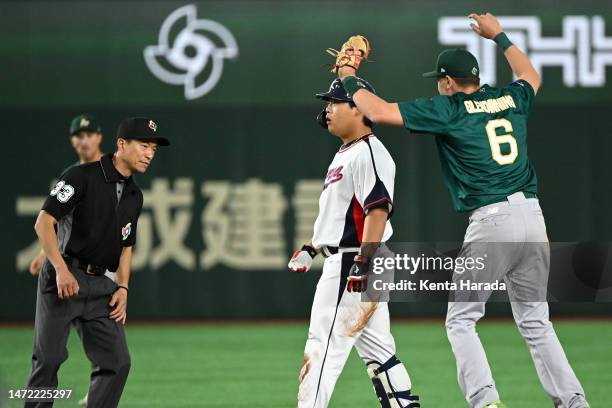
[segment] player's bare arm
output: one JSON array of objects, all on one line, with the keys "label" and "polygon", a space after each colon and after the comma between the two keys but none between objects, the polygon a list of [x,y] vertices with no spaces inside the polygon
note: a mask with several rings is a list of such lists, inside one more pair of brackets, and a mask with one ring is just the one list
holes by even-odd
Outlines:
[{"label": "player's bare arm", "polygon": [[76,280],[68,268],[64,260],[59,251],[59,247],[56,233],[54,227],[57,222],[55,218],[45,211],[40,211],[34,227],[42,247],[47,257],[54,268],[56,273],[58,296],[61,299],[67,299],[77,295],[79,291],[79,286]]},{"label": "player's bare arm", "polygon": [[127,313],[127,303],[129,283],[129,279],[131,271],[132,247],[124,247],[121,254],[119,262],[119,266],[116,272],[118,288],[116,292],[112,296],[109,305],[113,308],[109,317],[119,323],[125,324]]},{"label": "player's bare arm", "polygon": [[[359,89],[353,96],[353,100],[360,111],[369,119],[375,123],[403,127],[403,120],[397,103],[386,101],[377,95],[370,92],[366,89]],[[356,71],[349,66],[341,68],[338,72],[341,79],[351,76],[355,77]]]},{"label": "player's bare arm", "polygon": [[356,93],[353,98],[358,109],[374,123],[396,126],[400,127],[403,126],[403,120],[399,110],[398,104],[394,102],[388,102],[378,96],[373,94],[366,90],[361,90]]},{"label": "player's bare arm", "polygon": [[364,223],[363,239],[359,253],[354,260],[355,262],[349,273],[347,288],[348,292],[361,292],[365,291],[367,287],[368,271],[371,259],[376,252],[383,237],[384,232],[389,212],[387,208],[375,208],[370,210],[366,216]]},{"label": "player's bare arm", "polygon": [[[541,78],[530,62],[528,58],[516,45],[511,45],[505,50],[504,54],[514,74],[520,79],[527,81],[532,87],[536,94],[541,84]],[[473,13],[468,16],[478,24],[470,24],[471,29],[484,38],[499,41],[499,35],[506,37],[498,20],[493,14],[489,13],[481,15]]]},{"label": "player's bare arm", "polygon": [[364,223],[363,242],[360,253],[361,253],[367,256],[372,256],[376,249],[372,250],[372,244],[377,244],[381,242],[389,215],[389,212],[387,208],[374,208],[367,212]]}]

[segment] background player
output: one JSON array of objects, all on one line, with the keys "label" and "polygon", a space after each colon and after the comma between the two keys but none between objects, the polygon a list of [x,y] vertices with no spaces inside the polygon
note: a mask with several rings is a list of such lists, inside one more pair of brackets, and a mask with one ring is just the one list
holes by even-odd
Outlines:
[{"label": "background player", "polygon": [[[350,292],[365,287],[370,260],[379,246],[391,237],[392,229],[389,219],[393,212],[393,196],[395,165],[384,145],[373,135],[370,121],[357,109],[345,91],[340,80],[336,79],[332,83],[328,92],[316,95],[329,103],[318,117],[320,124],[342,140],[343,144],[329,167],[319,202],[319,213],[315,223],[313,239],[294,254],[289,263],[289,269],[295,272],[307,272],[318,252],[326,258],[313,301],[309,331],[304,353],[304,363],[299,378],[298,407],[327,407],[337,379],[354,344],[365,364],[382,407],[419,407],[418,398],[410,393],[411,381],[405,368],[395,355],[395,343],[390,331],[389,311],[386,303],[360,302],[359,294]],[[368,89],[373,92],[372,88],[364,81]]]},{"label": "background player", "polygon": [[[353,98],[359,110],[374,122],[405,127],[411,131],[435,134],[443,171],[454,207],[457,211],[471,211],[470,223],[465,236],[463,251],[470,251],[465,243],[510,242],[534,242],[520,247],[523,251],[516,251],[517,246],[506,245],[506,253],[499,253],[487,262],[488,281],[505,278],[511,300],[516,300],[514,293],[534,289],[545,292],[548,279],[549,251],[545,224],[536,194],[537,184],[535,172],[528,159],[526,139],[527,119],[534,97],[540,86],[540,77],[524,54],[508,40],[496,18],[488,13],[484,15],[470,15],[478,24],[471,24],[472,29],[484,38],[492,39],[504,50],[504,54],[518,80],[503,88],[498,89],[479,84],[479,68],[474,56],[463,50],[447,50],[439,55],[436,70],[423,76],[437,78],[440,96],[401,103],[388,103],[368,90],[350,66],[340,66],[344,58],[362,60],[369,53],[369,44],[356,43],[342,48],[350,51],[338,55],[336,67],[347,91]],[[550,321],[545,297],[535,297],[527,301],[512,301],[512,310],[516,323],[531,352],[541,383],[556,407],[573,408],[588,407],[582,387],[571,368]],[[475,329],[476,322],[484,315],[486,298],[491,294],[486,292],[480,302],[449,302],[446,323],[448,337],[456,357],[459,384],[470,407],[502,407],[485,353]]]},{"label": "background player", "polygon": [[[75,163],[65,169],[64,172],[75,165],[99,161],[103,154],[100,148],[102,140],[102,130],[100,125],[93,115],[85,114],[81,114],[71,120],[69,131],[70,135],[70,140],[73,147],[78,156],[79,160]],[[39,254],[30,264],[29,271],[33,276],[37,276],[46,258],[42,248]]]}]

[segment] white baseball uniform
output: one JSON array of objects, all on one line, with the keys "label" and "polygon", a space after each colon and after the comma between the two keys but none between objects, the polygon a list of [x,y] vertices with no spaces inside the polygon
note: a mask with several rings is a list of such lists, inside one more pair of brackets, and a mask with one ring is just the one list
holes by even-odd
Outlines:
[{"label": "white baseball uniform", "polygon": [[[301,372],[298,399],[298,407],[310,408],[327,407],[337,379],[354,345],[365,364],[376,363],[385,367],[386,378],[394,391],[405,391],[402,395],[406,396],[411,387],[411,381],[405,368],[395,356],[395,343],[390,331],[390,320],[387,304],[362,302],[360,294],[346,292],[346,279],[362,240],[365,217],[370,209],[384,206],[388,208],[391,216],[393,209],[393,194],[395,170],[395,163],[383,144],[371,134],[342,147],[336,154],[328,170],[319,202],[319,213],[314,227],[313,245],[327,255],[313,301],[309,331],[304,353],[304,365]],[[391,223],[387,221],[382,241],[388,240],[392,234]],[[410,399],[398,399],[404,407],[410,406]]]}]

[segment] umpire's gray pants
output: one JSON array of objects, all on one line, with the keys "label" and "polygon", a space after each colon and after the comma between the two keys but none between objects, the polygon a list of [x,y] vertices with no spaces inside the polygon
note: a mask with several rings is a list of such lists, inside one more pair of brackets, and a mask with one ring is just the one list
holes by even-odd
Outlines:
[{"label": "umpire's gray pants", "polygon": [[[68,352],[66,346],[72,321],[78,322],[81,339],[88,358],[95,366],[91,374],[91,380],[88,397],[88,407],[98,408],[117,407],[128,375],[131,364],[123,325],[114,321],[109,318],[110,310],[109,302],[112,294],[117,288],[116,283],[106,276],[91,276],[76,268],[69,268],[80,286],[78,296],[65,300],[58,299],[55,271],[47,260],[41,271],[38,281],[34,343],[32,359],[32,369],[28,382],[28,387],[57,387],[58,383],[57,373],[61,364],[68,358]],[[26,402],[24,407],[51,407],[54,402]]]},{"label": "umpire's gray pants", "polygon": [[[476,210],[471,214],[460,256],[471,257],[486,255],[485,269],[479,272],[480,276],[473,276],[478,282],[504,280],[510,301],[514,318],[520,332],[529,347],[537,372],[544,389],[551,398],[556,407],[575,408],[587,406],[583,389],[571,367],[549,319],[548,305],[545,300],[549,268],[549,248],[544,219],[537,199],[526,199],[523,193],[516,193],[508,197],[507,201],[485,206]],[[474,301],[474,292],[468,301],[465,293],[456,293],[455,301],[449,302],[446,323],[447,335],[456,358],[459,385],[470,407],[481,408],[500,399],[491,372],[486,355],[475,328],[476,322],[485,314],[485,304],[491,292],[481,291],[477,293],[478,299]],[[462,279],[456,272],[453,277],[455,281]]]}]

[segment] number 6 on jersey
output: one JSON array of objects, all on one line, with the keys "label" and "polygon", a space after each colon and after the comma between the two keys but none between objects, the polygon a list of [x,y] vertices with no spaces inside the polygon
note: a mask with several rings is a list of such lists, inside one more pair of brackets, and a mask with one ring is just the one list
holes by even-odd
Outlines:
[{"label": "number 6 on jersey", "polygon": [[[501,165],[512,164],[516,159],[518,155],[518,148],[516,139],[509,133],[513,131],[512,125],[510,121],[504,118],[500,119],[490,120],[485,127],[491,149],[493,159]],[[506,154],[502,154],[501,147],[502,144],[508,144],[510,147],[510,152]],[[497,135],[496,129],[503,128],[507,134]]]}]

